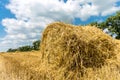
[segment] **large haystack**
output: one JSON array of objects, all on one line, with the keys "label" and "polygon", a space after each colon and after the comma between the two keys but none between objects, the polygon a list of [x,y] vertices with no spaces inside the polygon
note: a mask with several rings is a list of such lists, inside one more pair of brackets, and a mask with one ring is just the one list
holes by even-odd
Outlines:
[{"label": "large haystack", "polygon": [[95,27],[86,26],[86,27],[75,26],[58,22],[57,23],[53,23],[49,25],[48,25],[43,34],[41,45],[41,49],[40,49],[42,54],[42,58],[47,60],[47,63],[50,64],[54,65],[57,68],[55,69],[63,67],[66,69],[64,70],[76,72],[77,71],[81,72],[84,68],[99,68],[106,63],[106,60],[112,58],[115,54],[115,48],[114,39],[111,38],[111,37],[104,33],[99,29]]}]

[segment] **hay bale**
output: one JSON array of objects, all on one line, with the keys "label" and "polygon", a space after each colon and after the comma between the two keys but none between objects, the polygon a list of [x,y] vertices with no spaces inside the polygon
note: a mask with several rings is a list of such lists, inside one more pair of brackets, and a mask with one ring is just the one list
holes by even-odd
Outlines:
[{"label": "hay bale", "polygon": [[88,26],[84,27],[69,25],[71,24],[66,24],[58,22],[57,23],[53,23],[48,25],[43,34],[42,40],[41,43],[41,50],[40,48],[42,55],[43,59],[46,59],[48,64],[51,64],[56,66],[57,67],[63,67],[67,70],[74,71],[81,71],[82,68],[98,68],[105,64],[107,59],[108,59],[112,58],[115,54],[115,50],[114,52],[115,46],[114,41],[111,37],[104,33],[99,29],[95,27]]}]

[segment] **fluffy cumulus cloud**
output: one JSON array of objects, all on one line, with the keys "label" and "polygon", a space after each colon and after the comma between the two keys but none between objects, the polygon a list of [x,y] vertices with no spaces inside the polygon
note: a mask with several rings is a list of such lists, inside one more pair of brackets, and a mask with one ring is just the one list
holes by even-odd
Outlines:
[{"label": "fluffy cumulus cloud", "polygon": [[15,15],[15,18],[6,18],[2,20],[2,24],[5,28],[5,30],[7,34],[2,40],[0,43],[4,49],[7,49],[11,47],[15,48],[22,45],[26,45],[31,43],[36,40],[40,38],[41,35],[43,30],[46,26],[48,24],[55,21],[60,21],[68,23],[72,23],[72,20],[73,22],[75,18],[80,18],[83,22],[92,16],[105,16],[110,15],[114,13],[119,10],[120,10],[120,6],[116,6],[116,2],[120,1],[120,0],[108,0],[110,1],[104,0],[100,0],[102,1],[96,0],[67,0],[67,2],[64,2],[64,0],[43,0],[45,1],[39,0],[10,0],[10,3],[5,7],[8,9]]}]

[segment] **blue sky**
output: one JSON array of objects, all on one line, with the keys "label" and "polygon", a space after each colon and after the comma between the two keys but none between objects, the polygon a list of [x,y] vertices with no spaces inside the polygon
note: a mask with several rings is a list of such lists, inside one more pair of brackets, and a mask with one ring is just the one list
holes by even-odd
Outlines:
[{"label": "blue sky", "polygon": [[6,34],[5,29],[4,31],[4,27],[1,22],[4,18],[14,18],[15,15],[11,13],[9,9],[6,9],[5,4],[6,6],[9,2],[9,0],[1,0],[0,3],[0,38],[3,38]]},{"label": "blue sky", "polygon": [[110,0],[109,2],[104,0],[98,1],[100,0],[87,0],[89,1],[83,0],[50,0],[45,0],[44,2],[40,0],[27,0],[29,1],[21,0],[0,0],[0,42],[1,46],[0,47],[0,51],[5,51],[9,48],[16,48],[23,45],[29,45],[34,41],[40,38],[41,35],[43,30],[44,30],[46,25],[52,22],[57,21],[61,21],[66,23],[70,23],[76,25],[81,25],[87,24],[91,22],[96,21],[101,22],[106,20],[109,16],[114,15],[116,11],[120,11],[120,0]]}]

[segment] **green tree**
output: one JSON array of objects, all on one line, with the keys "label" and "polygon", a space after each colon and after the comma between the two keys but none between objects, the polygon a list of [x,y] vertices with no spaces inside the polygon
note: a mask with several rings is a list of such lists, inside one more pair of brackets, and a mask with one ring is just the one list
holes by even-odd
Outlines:
[{"label": "green tree", "polygon": [[108,18],[107,19],[105,22],[100,23],[99,27],[103,29],[108,28],[108,30],[112,33],[112,37],[115,33],[117,35],[116,38],[119,39],[120,39],[120,11],[116,13],[117,14]]},{"label": "green tree", "polygon": [[32,49],[32,47],[30,46],[21,46],[23,47],[19,47],[18,50],[22,52],[27,51],[31,51]]},{"label": "green tree", "polygon": [[38,41],[33,42],[33,50],[39,50],[40,48],[40,40],[36,40]]},{"label": "green tree", "polygon": [[17,49],[13,49],[11,48],[6,51],[8,52],[13,52],[17,51]]},{"label": "green tree", "polygon": [[11,52],[20,51],[22,52],[34,50],[39,50],[40,48],[40,40],[36,40],[38,41],[34,41],[32,44],[32,46],[28,45],[26,46],[22,46],[18,48],[14,49],[11,48],[7,50],[7,52]]}]

